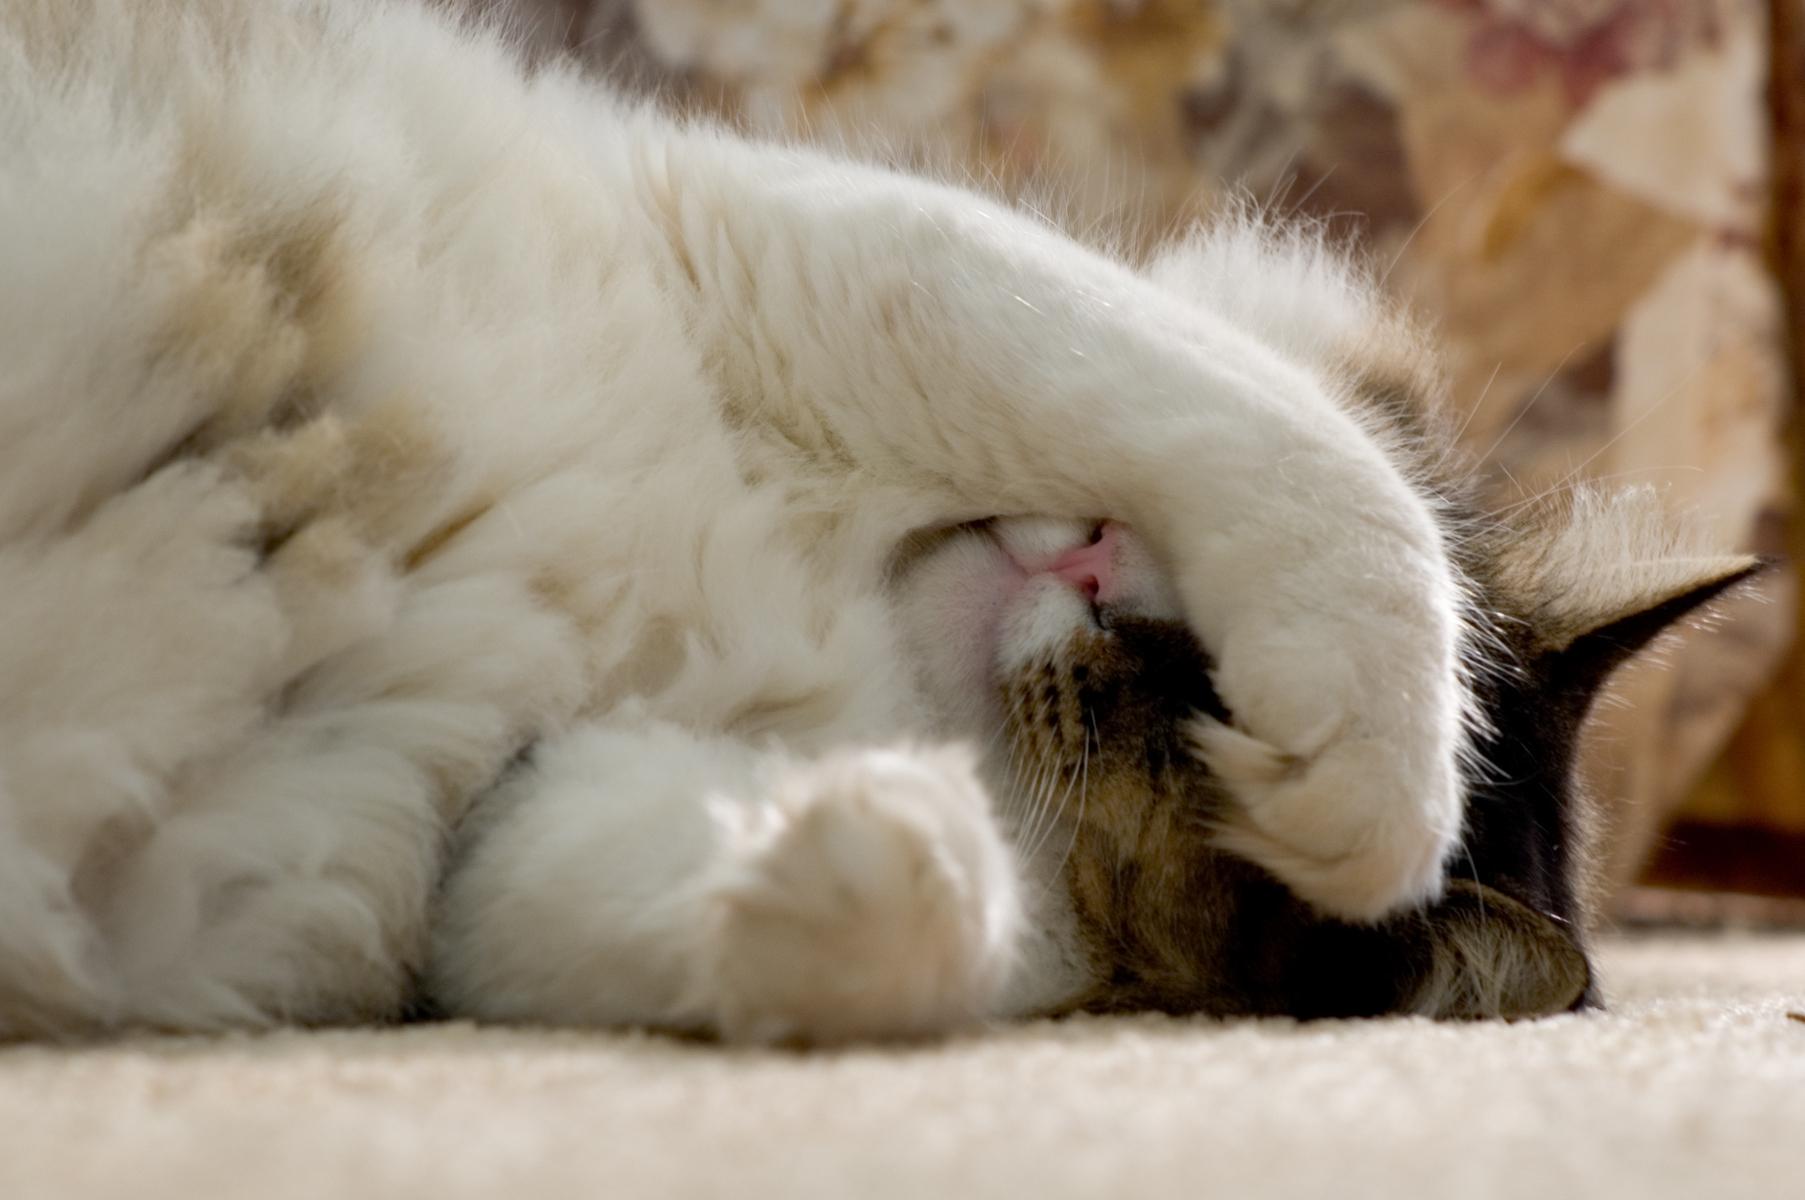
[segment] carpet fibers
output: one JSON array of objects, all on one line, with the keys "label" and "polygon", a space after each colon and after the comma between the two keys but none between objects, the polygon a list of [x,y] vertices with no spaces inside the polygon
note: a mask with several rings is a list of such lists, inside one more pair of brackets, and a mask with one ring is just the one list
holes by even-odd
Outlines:
[{"label": "carpet fibers", "polygon": [[0,1051],[0,1196],[12,1200],[308,1197],[562,1200],[567,1197],[1351,1197],[1805,1197],[1805,937],[1662,937],[1608,942],[1601,954],[1614,1005],[1611,1013],[1512,1025],[1439,1026],[1416,1020],[1299,1025],[1277,1021],[1221,1023],[1148,1017],[1032,1024],[922,1047],[816,1054],[730,1051],[647,1036],[489,1030],[460,1025],[210,1039],[149,1039],[78,1049],[19,1046]]}]

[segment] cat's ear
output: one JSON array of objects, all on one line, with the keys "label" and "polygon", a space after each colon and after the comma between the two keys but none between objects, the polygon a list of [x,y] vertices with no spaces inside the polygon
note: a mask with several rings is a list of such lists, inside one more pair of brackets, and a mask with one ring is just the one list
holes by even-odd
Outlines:
[{"label": "cat's ear", "polygon": [[1572,686],[1594,685],[1661,633],[1760,571],[1765,562],[1752,556],[1711,553],[1707,532],[1670,514],[1654,488],[1630,488],[1612,492],[1576,489],[1561,507],[1528,518],[1497,551],[1497,583],[1527,620],[1528,653],[1551,666],[1555,681]]},{"label": "cat's ear", "polygon": [[[1747,555],[1659,560],[1630,564],[1603,573],[1591,610],[1569,612],[1562,622],[1543,632],[1551,682],[1571,689],[1594,687],[1619,665],[1643,649],[1662,632],[1704,609],[1708,604],[1767,568],[1771,561]],[[1607,594],[1614,585],[1620,594]]]},{"label": "cat's ear", "polygon": [[1428,966],[1408,1007],[1418,1013],[1445,1019],[1505,1018],[1518,1019],[1571,1011],[1593,1003],[1591,971],[1587,957],[1568,923],[1524,905],[1489,887],[1469,880],[1452,881],[1444,899],[1420,918],[1427,924],[1430,950]]}]

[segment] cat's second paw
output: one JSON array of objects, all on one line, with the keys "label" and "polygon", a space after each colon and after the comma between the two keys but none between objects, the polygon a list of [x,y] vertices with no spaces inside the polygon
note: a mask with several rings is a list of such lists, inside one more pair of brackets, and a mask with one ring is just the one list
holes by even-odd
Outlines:
[{"label": "cat's second paw", "polygon": [[705,972],[722,1035],[732,1040],[825,1042],[932,1034],[970,1022],[983,1014],[1004,982],[1020,917],[1012,860],[992,822],[985,795],[965,757],[955,753],[897,750],[848,753],[798,768],[780,783],[774,802],[754,813],[724,812],[728,835],[737,841],[732,867],[714,895],[715,916]]}]

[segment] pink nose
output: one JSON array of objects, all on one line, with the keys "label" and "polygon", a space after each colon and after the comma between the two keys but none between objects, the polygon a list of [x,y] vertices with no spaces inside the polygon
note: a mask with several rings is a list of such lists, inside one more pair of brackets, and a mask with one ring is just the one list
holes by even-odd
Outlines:
[{"label": "pink nose", "polygon": [[1047,565],[1046,572],[1068,583],[1092,601],[1107,602],[1116,594],[1115,562],[1119,533],[1115,524],[1106,522],[1101,526],[1094,540],[1060,554]]}]

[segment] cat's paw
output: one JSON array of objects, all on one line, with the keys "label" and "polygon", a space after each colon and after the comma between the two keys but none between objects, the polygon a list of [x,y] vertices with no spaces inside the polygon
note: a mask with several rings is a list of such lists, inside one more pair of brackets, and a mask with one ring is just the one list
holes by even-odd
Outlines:
[{"label": "cat's paw", "polygon": [[771,802],[755,811],[723,810],[722,819],[735,844],[731,867],[713,897],[714,918],[704,971],[721,1032],[728,1040],[827,1042],[941,1033],[984,1015],[1006,979],[1020,915],[1013,861],[990,817],[987,799],[965,755],[943,751],[889,750],[847,753],[797,768],[781,781]]},{"label": "cat's paw", "polygon": [[1441,893],[1446,858],[1459,839],[1459,810],[1449,804],[1392,803],[1372,794],[1374,783],[1400,774],[1380,760],[1385,751],[1379,743],[1353,740],[1302,759],[1207,717],[1192,725],[1193,741],[1215,775],[1228,785],[1236,801],[1221,818],[1216,841],[1224,849],[1250,859],[1277,877],[1308,903],[1334,915],[1355,920],[1374,920],[1401,906],[1427,902]]},{"label": "cat's paw", "polygon": [[1233,726],[1202,718],[1192,729],[1195,748],[1237,801],[1223,814],[1218,843],[1267,869],[1311,905],[1337,917],[1369,921],[1440,895],[1446,863],[1460,836],[1464,807],[1459,761],[1466,690],[1456,667],[1458,626],[1451,603],[1436,612],[1430,600],[1414,620],[1361,623],[1305,620],[1268,626],[1276,636],[1228,638],[1214,674],[1219,691],[1233,715]]}]

